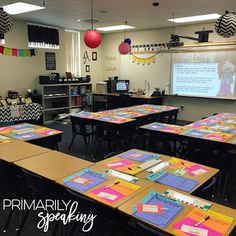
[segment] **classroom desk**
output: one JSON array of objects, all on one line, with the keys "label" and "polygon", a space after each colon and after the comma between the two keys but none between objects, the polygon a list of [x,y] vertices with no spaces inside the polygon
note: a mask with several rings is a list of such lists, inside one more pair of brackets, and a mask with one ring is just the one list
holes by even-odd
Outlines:
[{"label": "classroom desk", "polygon": [[68,175],[76,171],[78,171],[84,168],[92,166],[93,164],[92,162],[86,161],[79,158],[75,157],[59,152],[55,151],[50,152],[39,155],[35,155],[29,158],[19,161],[14,162],[14,164],[27,170],[53,181]]},{"label": "classroom desk", "polygon": [[33,156],[38,155],[45,153],[50,153],[51,151],[52,150],[48,149],[35,145],[21,141],[16,140],[12,140],[11,142],[1,144],[0,147],[0,159],[10,163],[25,159]]},{"label": "classroom desk", "polygon": [[[132,219],[138,221],[140,221],[150,226],[158,231],[163,231],[171,235],[176,235],[174,236],[180,235],[173,231],[176,229],[172,226],[176,223],[180,221],[185,217],[192,211],[194,207],[183,203],[180,205],[184,206],[184,208],[172,222],[165,228],[160,228],[157,226],[147,221],[141,219],[133,215],[132,216],[133,211],[133,207],[140,203],[147,194],[152,190],[154,190],[160,193],[164,193],[167,190],[172,188],[169,188],[169,187],[155,183],[156,184],[151,186],[120,206],[119,205],[118,210],[127,215]],[[220,205],[216,203],[212,203],[212,205],[210,209],[211,210],[224,214],[233,218],[233,220],[225,235],[229,235],[232,231],[234,228],[236,224],[236,210]],[[188,194],[182,192],[178,190],[178,192],[188,195]],[[198,198],[194,196],[195,198],[199,199],[201,198]],[[171,189],[175,191],[177,190]]]},{"label": "classroom desk", "polygon": [[[136,182],[133,184],[140,187],[138,189],[132,193],[120,200],[113,204],[110,204],[97,197],[93,194],[92,195],[93,190],[106,186],[108,186],[114,183],[114,180],[115,182],[117,178],[111,177],[113,176],[106,175],[107,181],[104,182],[94,187],[89,190],[84,192],[80,192],[78,190],[71,188],[72,189],[75,191],[79,192],[79,193],[95,200],[107,206],[112,208],[116,208],[130,199],[131,199],[138,194],[145,190],[147,185],[149,184],[150,187],[150,183],[146,180],[140,179]],[[104,172],[108,169],[107,168],[102,166],[96,165],[90,167],[91,170],[101,173],[106,173]],[[59,178],[61,179],[57,179],[56,182],[65,187],[68,188],[64,183],[64,178]]]},{"label": "classroom desk", "polygon": [[11,142],[13,140],[8,137],[1,135],[0,136],[0,144],[5,143]]},{"label": "classroom desk", "polygon": [[[143,163],[136,160],[134,160],[138,158],[137,155],[132,155],[137,157],[132,158],[128,157],[124,157],[124,154],[138,154],[139,153],[148,155],[149,154],[152,158],[160,160],[166,162],[170,162],[174,164],[164,169],[165,172],[177,175],[176,174],[175,171],[180,170],[185,170],[186,173],[183,173],[183,175],[178,174],[178,176],[182,176],[191,180],[199,181],[199,184],[190,192],[192,193],[218,173],[219,171],[218,169],[202,165],[174,157],[164,155],[140,150],[136,149],[132,149],[117,155],[109,158],[96,163],[95,166],[102,166],[116,170],[128,174],[133,175],[136,177],[143,179],[152,173],[145,170],[134,168]],[[193,175],[192,171],[198,171],[202,171],[206,170],[207,172],[197,175]],[[125,166],[117,166],[116,162],[117,164],[125,160]],[[162,162],[152,165],[153,166],[161,164]],[[132,167],[132,171],[127,168]],[[189,167],[194,166],[194,169]],[[188,169],[191,174],[188,174]],[[109,167],[109,164],[113,166]]]},{"label": "classroom desk", "polygon": [[[197,175],[191,175],[187,173],[186,173],[182,175],[176,175],[178,176],[182,176],[188,179],[197,181],[200,183],[189,193],[193,193],[200,187],[208,181],[219,172],[219,170],[215,168],[198,164],[193,162],[188,161],[174,157],[164,155],[160,155],[160,159],[166,162],[168,162],[174,160],[173,163],[176,161],[175,164],[172,165],[163,171],[171,174],[175,174],[175,172],[177,169],[182,170],[182,168],[186,171],[188,170],[189,166],[198,166],[200,170],[202,166],[203,170],[207,170],[207,172]],[[135,175],[140,178],[145,178],[149,175],[151,174],[151,173],[145,170]]]},{"label": "classroom desk", "polygon": [[[103,106],[102,107],[106,110],[109,109],[119,108],[117,107],[122,107],[123,104],[120,104],[120,94],[118,93],[105,93],[93,92],[93,109],[94,111],[98,111],[99,107]],[[132,96],[127,96],[127,100],[128,98],[131,104],[132,105],[147,104],[151,104],[162,105],[162,96],[158,96],[154,97],[143,95],[137,96],[139,95],[130,95]]]},{"label": "classroom desk", "polygon": [[236,145],[236,136],[231,139],[226,142],[229,144]]},{"label": "classroom desk", "polygon": [[4,135],[11,138],[24,141],[44,147],[52,149],[54,149],[57,147],[57,143],[62,140],[62,131],[52,129],[40,126],[27,123],[21,123],[23,124],[19,124],[10,126],[0,127],[0,134]]}]

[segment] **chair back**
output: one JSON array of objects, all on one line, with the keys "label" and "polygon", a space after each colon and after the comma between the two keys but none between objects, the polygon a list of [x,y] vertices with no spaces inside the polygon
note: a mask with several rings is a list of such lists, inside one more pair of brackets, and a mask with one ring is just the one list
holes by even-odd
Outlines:
[{"label": "chair back", "polygon": [[169,235],[165,233],[152,228],[148,226],[143,224],[144,223],[137,222],[136,225],[136,236],[165,236]]}]

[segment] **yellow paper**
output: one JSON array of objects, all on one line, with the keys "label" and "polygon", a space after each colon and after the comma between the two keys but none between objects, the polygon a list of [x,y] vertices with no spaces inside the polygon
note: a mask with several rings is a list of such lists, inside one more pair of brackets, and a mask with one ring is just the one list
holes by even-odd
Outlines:
[{"label": "yellow paper", "polygon": [[118,179],[117,179],[113,182],[118,182],[120,183],[111,187],[111,188],[120,193],[126,196],[130,195],[131,194],[140,188],[140,186],[134,184]]}]

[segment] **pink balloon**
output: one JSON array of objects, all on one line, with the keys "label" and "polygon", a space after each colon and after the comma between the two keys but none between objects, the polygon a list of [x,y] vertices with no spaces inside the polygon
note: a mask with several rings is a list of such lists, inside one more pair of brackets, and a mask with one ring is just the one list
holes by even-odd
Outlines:
[{"label": "pink balloon", "polygon": [[101,37],[100,33],[95,30],[89,30],[85,32],[84,37],[84,41],[86,45],[90,48],[96,48],[100,45],[102,41],[102,37]]},{"label": "pink balloon", "polygon": [[121,42],[123,43],[120,43],[118,50],[119,50],[120,54],[125,55],[129,53],[130,53],[130,49],[131,49],[129,44],[125,42]]}]

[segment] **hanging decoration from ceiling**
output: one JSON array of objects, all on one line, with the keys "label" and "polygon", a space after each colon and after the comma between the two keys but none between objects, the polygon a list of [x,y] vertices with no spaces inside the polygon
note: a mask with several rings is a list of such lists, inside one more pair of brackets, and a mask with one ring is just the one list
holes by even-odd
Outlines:
[{"label": "hanging decoration from ceiling", "polygon": [[125,55],[129,53],[130,53],[130,49],[131,49],[129,44],[125,42],[121,42],[118,48],[118,49],[120,53],[120,54]]},{"label": "hanging decoration from ceiling", "polygon": [[132,61],[133,63],[137,63],[139,65],[149,65],[156,62],[156,55],[162,51],[166,49],[166,44],[148,44],[146,45],[133,45],[131,49]]},{"label": "hanging decoration from ceiling", "polygon": [[235,13],[231,13],[227,11],[226,11],[224,15],[223,15],[219,18],[217,20],[215,24],[215,29],[217,33],[221,36],[225,38],[228,38],[234,36],[236,33],[236,15]]},{"label": "hanging decoration from ceiling", "polygon": [[22,49],[10,48],[2,46],[0,46],[0,56],[1,54],[4,55],[8,56],[23,57],[29,57],[36,56],[36,49]]},{"label": "hanging decoration from ceiling", "polygon": [[0,33],[2,34],[6,33],[12,28],[13,24],[12,19],[3,9],[4,8],[0,8]]},{"label": "hanging decoration from ceiling", "polygon": [[126,29],[127,21],[125,22],[124,35],[124,41],[121,42],[118,47],[118,51],[119,51],[121,55],[125,55],[130,53],[131,49],[131,41],[130,39],[125,37],[125,33]]},{"label": "hanging decoration from ceiling", "polygon": [[91,30],[86,31],[84,35],[84,41],[87,46],[87,47],[92,48],[93,48],[93,49],[98,47],[101,43],[102,42],[102,38],[99,32],[96,31],[93,26],[94,22],[93,13],[93,0],[91,0]]}]

